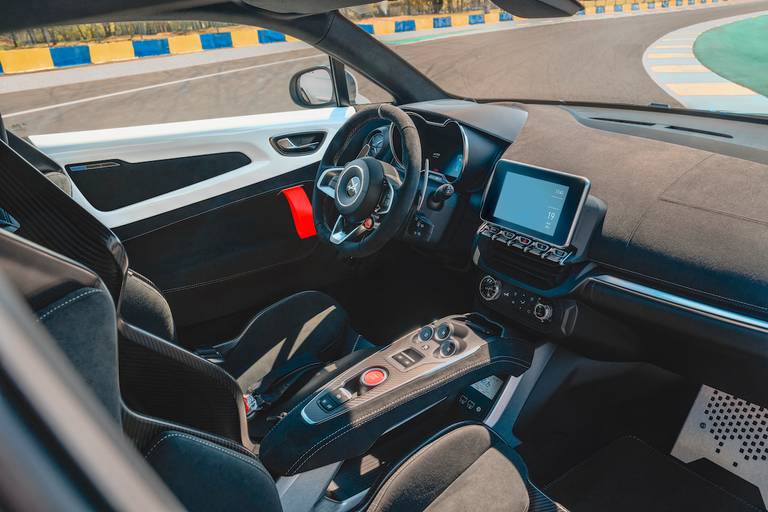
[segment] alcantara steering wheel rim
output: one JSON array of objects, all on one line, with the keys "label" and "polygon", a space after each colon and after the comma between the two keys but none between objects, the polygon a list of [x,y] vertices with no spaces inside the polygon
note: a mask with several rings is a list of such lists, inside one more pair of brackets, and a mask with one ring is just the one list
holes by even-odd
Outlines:
[{"label": "alcantara steering wheel rim", "polygon": [[[342,126],[329,147],[323,162],[335,161],[329,157],[343,149],[359,130],[375,119],[384,119],[392,122],[392,129],[400,130],[404,151],[405,175],[402,179],[396,169],[388,163],[369,157],[357,158],[342,165],[320,165],[315,180],[312,200],[313,216],[318,237],[344,255],[351,257],[365,257],[379,250],[396,235],[408,220],[418,190],[421,168],[421,147],[418,132],[411,118],[399,108],[388,104],[363,109],[354,115]],[[330,223],[326,214],[329,207],[336,210]]]}]

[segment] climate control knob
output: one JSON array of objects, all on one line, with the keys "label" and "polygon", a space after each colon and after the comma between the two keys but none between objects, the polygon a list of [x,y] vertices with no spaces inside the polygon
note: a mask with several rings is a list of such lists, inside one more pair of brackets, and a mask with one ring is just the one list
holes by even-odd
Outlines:
[{"label": "climate control knob", "polygon": [[533,313],[534,317],[540,321],[540,322],[544,322],[550,320],[553,314],[553,309],[551,305],[540,302],[536,302],[538,303],[534,306]]},{"label": "climate control knob", "polygon": [[482,298],[487,301],[493,301],[499,298],[501,294],[501,284],[499,280],[489,275],[486,275],[481,279],[479,287],[479,292]]}]

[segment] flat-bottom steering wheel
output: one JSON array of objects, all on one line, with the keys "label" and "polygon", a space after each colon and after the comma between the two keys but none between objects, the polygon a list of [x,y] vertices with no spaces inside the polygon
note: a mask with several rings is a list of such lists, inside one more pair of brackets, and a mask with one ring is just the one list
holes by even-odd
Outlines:
[{"label": "flat-bottom steering wheel", "polygon": [[[355,159],[342,166],[324,164],[334,160],[325,155],[316,175],[312,204],[315,226],[319,238],[332,246],[344,255],[352,257],[364,257],[376,252],[397,234],[408,218],[418,190],[421,166],[421,147],[418,132],[411,118],[400,108],[384,103],[376,108],[369,108],[356,113],[341,128],[333,140],[342,142],[342,147],[362,128],[370,122],[380,118],[393,122],[392,128],[400,131],[405,162],[405,174],[403,178],[393,166],[386,162],[367,156]],[[329,204],[332,199],[336,215],[328,215]],[[333,142],[327,151],[332,152],[334,146]]]}]

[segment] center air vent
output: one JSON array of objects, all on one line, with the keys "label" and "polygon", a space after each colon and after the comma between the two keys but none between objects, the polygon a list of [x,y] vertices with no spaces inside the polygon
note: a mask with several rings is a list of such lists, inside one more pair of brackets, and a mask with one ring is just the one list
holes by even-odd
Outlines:
[{"label": "center air vent", "polygon": [[488,265],[495,270],[515,279],[540,289],[549,289],[557,286],[565,281],[572,270],[572,265],[562,265],[550,262],[539,257],[530,255],[517,251],[509,249],[502,244],[496,243],[484,237],[478,242],[481,255]]},{"label": "center air vent", "polygon": [[641,126],[654,126],[656,123],[650,122],[641,121],[626,119],[611,118],[601,117],[591,117],[592,120],[595,120],[609,122],[625,124],[629,124]]},{"label": "center air vent", "polygon": [[678,126],[672,125],[667,125],[666,129],[681,131],[712,136],[733,139],[733,136],[728,134],[717,132],[687,127]]}]

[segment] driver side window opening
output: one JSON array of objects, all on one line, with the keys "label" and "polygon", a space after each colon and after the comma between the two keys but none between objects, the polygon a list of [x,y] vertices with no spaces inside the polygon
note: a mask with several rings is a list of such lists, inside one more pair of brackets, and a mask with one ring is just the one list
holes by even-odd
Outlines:
[{"label": "driver side window opening", "polygon": [[[338,103],[334,95],[330,69],[333,62],[329,56],[290,36],[265,28],[206,21],[153,21],[85,24],[38,28],[0,35],[0,72],[4,85],[0,98],[0,108],[7,128],[20,136],[113,128],[298,111],[308,107],[335,107]],[[347,67],[346,72],[351,104],[391,102],[393,98],[379,86]],[[305,76],[306,104],[296,102],[289,89],[293,76],[307,69],[315,70]]]}]

